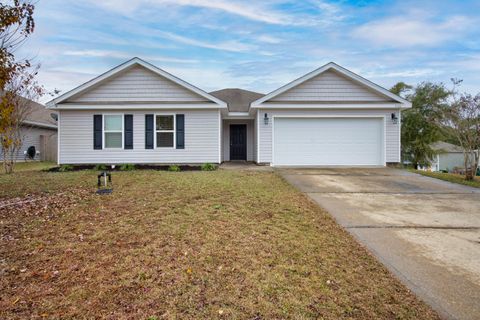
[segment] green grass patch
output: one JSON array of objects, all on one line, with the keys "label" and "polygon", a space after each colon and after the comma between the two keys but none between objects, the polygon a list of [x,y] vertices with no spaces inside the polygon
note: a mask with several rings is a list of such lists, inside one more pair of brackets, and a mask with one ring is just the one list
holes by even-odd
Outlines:
[{"label": "green grass patch", "polygon": [[480,188],[480,177],[476,177],[471,181],[465,180],[465,176],[451,173],[433,172],[418,170],[409,170],[412,172],[420,174],[426,176],[450,182],[464,185],[477,188]]}]

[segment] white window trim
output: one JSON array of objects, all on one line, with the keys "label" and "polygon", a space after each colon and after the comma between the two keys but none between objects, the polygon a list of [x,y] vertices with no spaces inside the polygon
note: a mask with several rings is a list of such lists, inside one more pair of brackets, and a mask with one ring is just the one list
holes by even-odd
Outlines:
[{"label": "white window trim", "polygon": [[[154,114],[154,145],[155,149],[176,149],[176,114],[174,113],[157,113],[159,114]],[[156,122],[157,116],[173,116],[173,130],[157,130],[156,127]],[[158,147],[157,144],[157,133],[172,133],[173,131],[173,146],[171,147]]]},{"label": "white window trim", "polygon": [[[124,150],[124,115],[123,113],[121,114],[102,114],[102,132],[103,136],[102,143],[102,149],[107,150]],[[105,147],[106,137],[106,133],[119,133],[117,132],[121,132],[122,136],[121,140],[122,142],[122,147],[120,148],[115,148],[110,147],[110,148]],[[121,131],[117,130],[105,130],[105,117],[107,116],[121,116],[122,122],[122,127]]]}]

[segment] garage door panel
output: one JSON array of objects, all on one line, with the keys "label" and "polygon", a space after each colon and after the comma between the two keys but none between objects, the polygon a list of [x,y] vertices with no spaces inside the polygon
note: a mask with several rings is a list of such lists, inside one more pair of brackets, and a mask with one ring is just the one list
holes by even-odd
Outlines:
[{"label": "garage door panel", "polygon": [[275,118],[274,123],[274,165],[383,165],[383,122],[381,118]]}]

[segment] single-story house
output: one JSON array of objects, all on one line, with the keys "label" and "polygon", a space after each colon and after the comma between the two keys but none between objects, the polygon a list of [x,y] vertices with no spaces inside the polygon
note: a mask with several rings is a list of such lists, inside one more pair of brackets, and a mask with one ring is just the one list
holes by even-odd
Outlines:
[{"label": "single-story house", "polygon": [[400,131],[401,111],[411,107],[411,103],[362,77],[332,62],[325,65],[265,95],[240,89],[226,89],[208,93],[139,58],[134,58],[50,101],[47,106],[58,113],[59,138],[58,142],[59,164],[87,164],[100,163],[111,164],[130,163],[177,164],[220,163],[233,160],[246,160],[273,166],[382,166],[400,161]]},{"label": "single-story house", "polygon": [[[27,149],[32,146],[35,147],[36,153],[34,160],[47,161],[57,161],[57,124],[56,117],[55,113],[48,109],[42,104],[32,101],[24,100],[28,102],[28,112],[25,119],[22,123],[21,132],[23,142],[15,157],[17,161],[25,161]],[[3,155],[0,147],[0,159],[3,159]]]},{"label": "single-story house", "polygon": [[445,142],[441,141],[435,143],[430,146],[436,153],[431,165],[431,171],[447,171],[449,172],[456,168],[464,168],[464,153],[463,149],[459,146]]}]

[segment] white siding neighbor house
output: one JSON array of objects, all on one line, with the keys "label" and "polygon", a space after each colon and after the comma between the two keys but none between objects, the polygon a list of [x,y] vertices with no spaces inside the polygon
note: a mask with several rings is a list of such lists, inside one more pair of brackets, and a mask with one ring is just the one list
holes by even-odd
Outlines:
[{"label": "white siding neighbor house", "polygon": [[47,105],[59,114],[58,164],[118,164],[122,163],[179,164],[220,163],[226,161],[248,161],[275,166],[382,166],[400,161],[400,131],[401,111],[412,106],[408,101],[334,63],[328,64],[266,95],[241,89],[225,89],[208,93],[138,58],[135,58],[50,101]]},{"label": "white siding neighbor house", "polygon": [[465,158],[464,154],[464,150],[459,146],[448,143],[446,142],[440,141],[431,145],[431,147],[436,153],[432,161],[430,169],[433,171],[445,171],[449,172],[453,171],[457,169],[463,169],[465,165],[464,162]]}]

